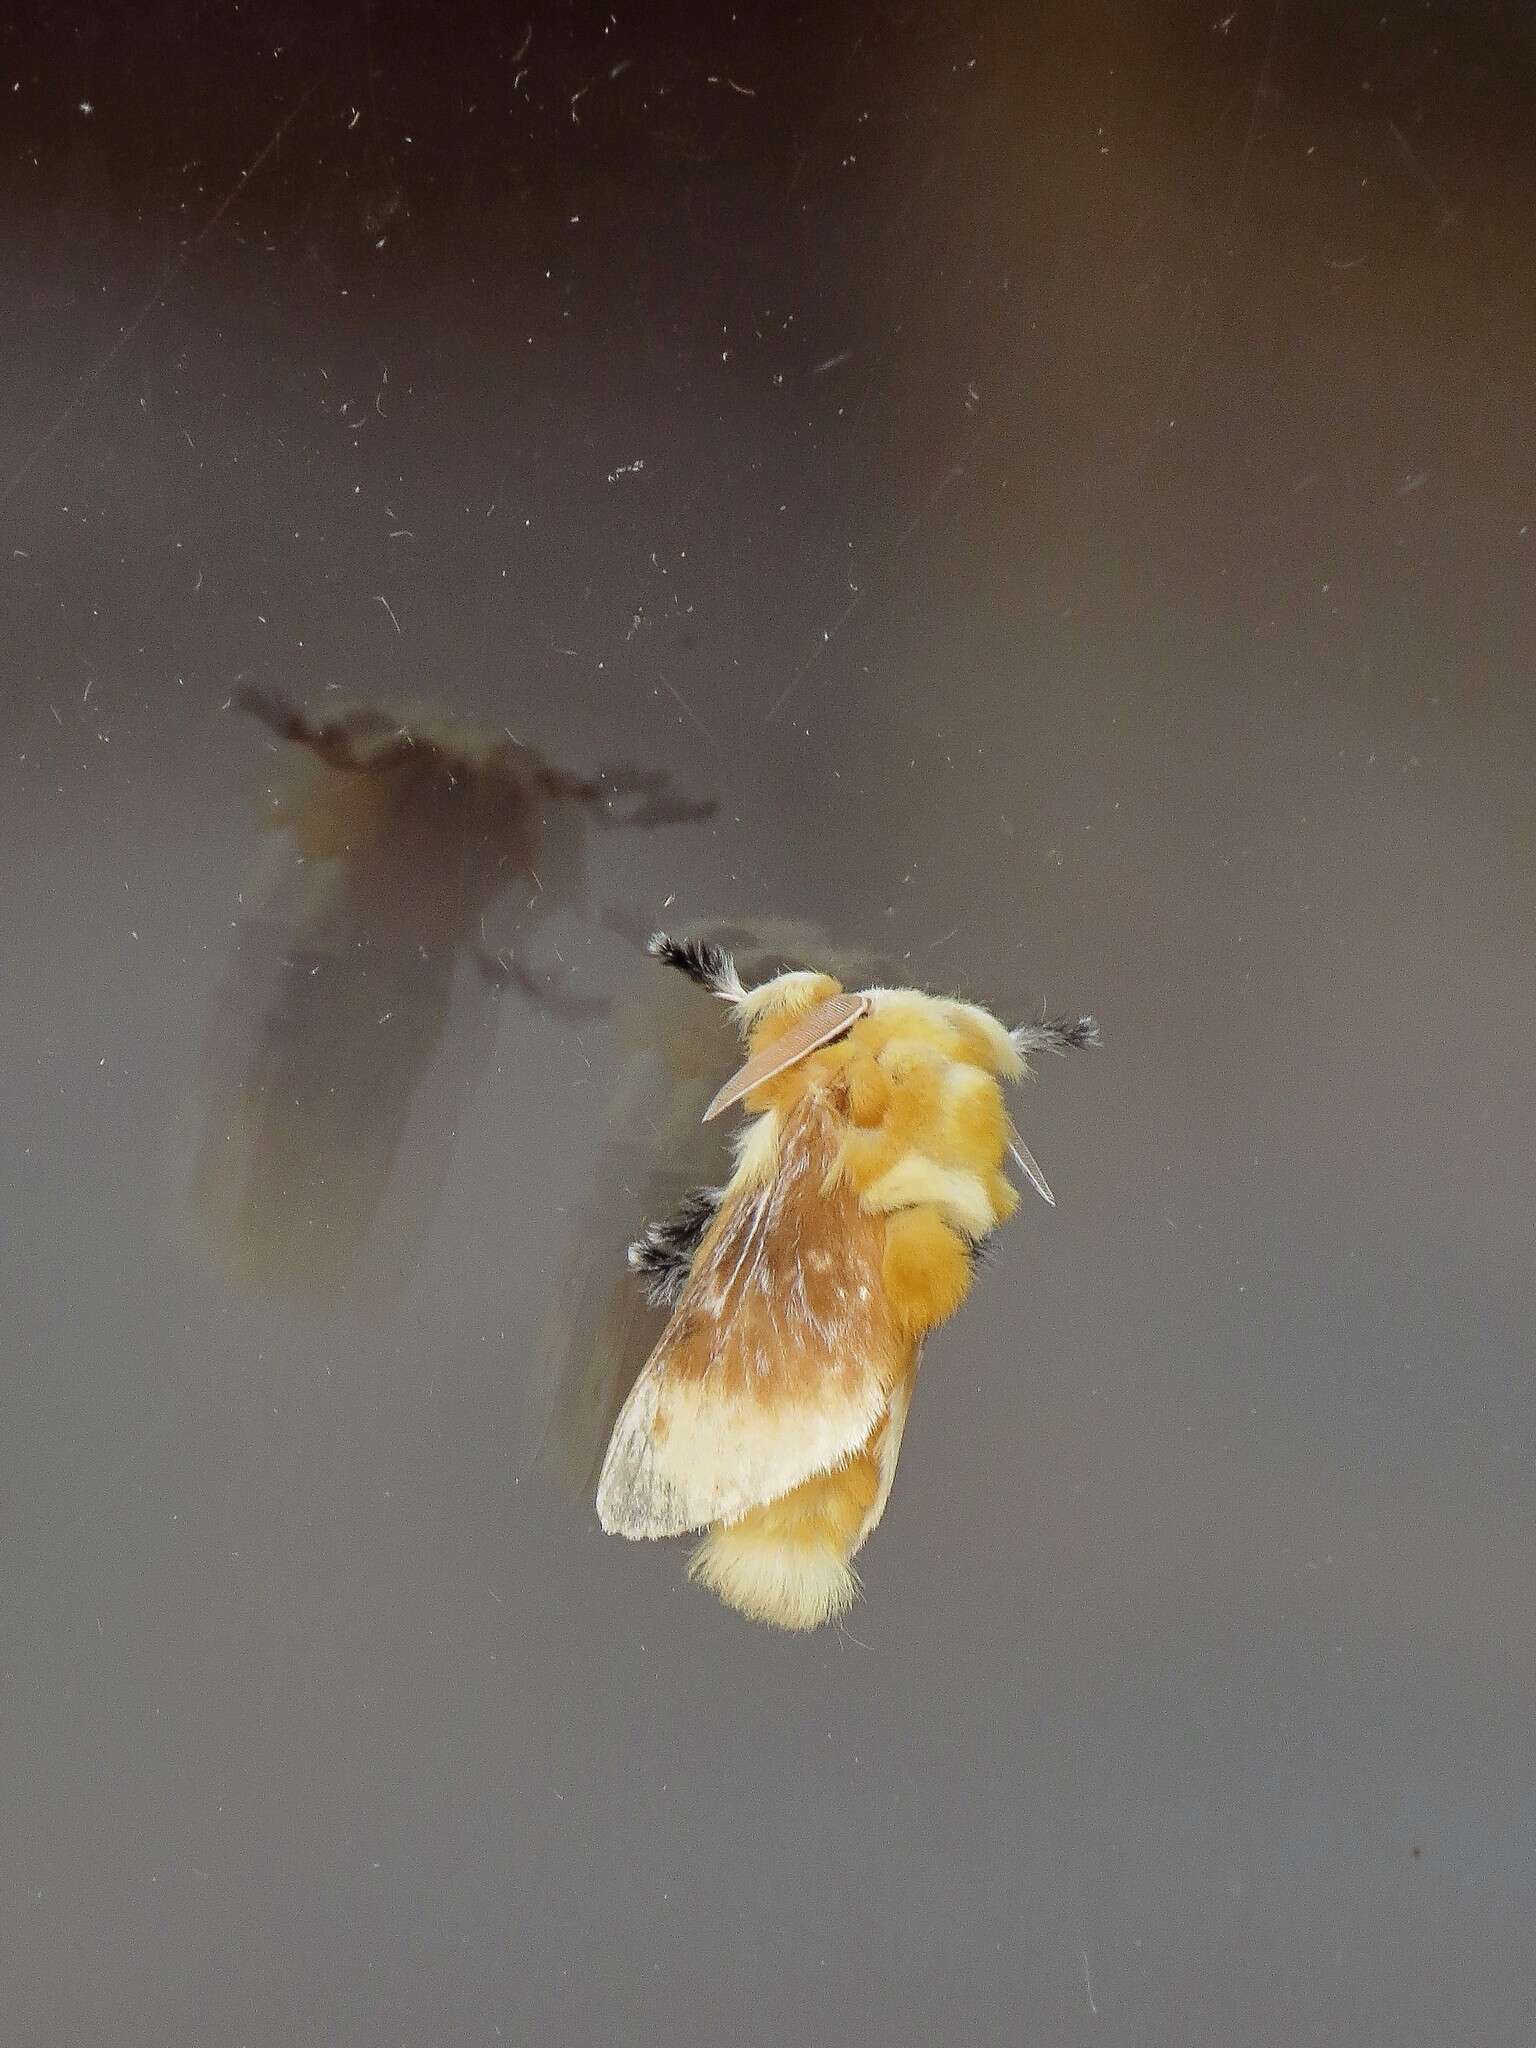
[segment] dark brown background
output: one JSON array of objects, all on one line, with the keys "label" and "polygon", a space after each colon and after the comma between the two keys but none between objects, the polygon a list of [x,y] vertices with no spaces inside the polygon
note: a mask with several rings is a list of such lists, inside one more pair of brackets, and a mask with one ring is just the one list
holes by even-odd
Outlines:
[{"label": "dark brown background", "polygon": [[[5,1159],[0,1646],[0,2001],[17,2044],[922,2043],[1526,2043],[1534,2004],[1531,969],[1534,41],[1520,6],[1024,3],[655,9],[259,5],[53,10],[0,31]],[[634,1189],[592,1190],[623,1065],[613,1030],[504,1002],[417,1274],[400,1307],[321,1321],[236,1296],[186,1253],[174,1227],[175,1145],[249,878],[267,741],[227,705],[242,679],[299,695],[425,696],[584,768],[637,759],[720,801],[714,823],[591,840],[591,907],[540,938],[540,970],[597,996],[631,971],[601,913],[802,917],[1006,1009],[1093,1007],[1106,1050],[1045,1072],[1023,1113],[1061,1206],[1022,1210],[961,1321],[932,1347],[896,1490],[850,1629],[794,1641],[751,1629],[684,1584],[682,1550],[613,1541],[537,1467],[542,1325],[573,1228],[630,1229]]]}]

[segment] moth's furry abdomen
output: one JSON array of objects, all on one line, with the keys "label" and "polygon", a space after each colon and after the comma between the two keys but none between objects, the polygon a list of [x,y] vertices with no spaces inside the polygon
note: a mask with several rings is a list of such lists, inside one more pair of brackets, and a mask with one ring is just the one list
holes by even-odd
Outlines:
[{"label": "moth's furry abdomen", "polygon": [[848,1609],[857,1597],[859,1582],[850,1560],[880,1492],[880,1468],[874,1448],[867,1447],[832,1471],[815,1477],[738,1520],[712,1528],[690,1560],[690,1577],[710,1587],[729,1605],[753,1619],[789,1630],[812,1629]]}]

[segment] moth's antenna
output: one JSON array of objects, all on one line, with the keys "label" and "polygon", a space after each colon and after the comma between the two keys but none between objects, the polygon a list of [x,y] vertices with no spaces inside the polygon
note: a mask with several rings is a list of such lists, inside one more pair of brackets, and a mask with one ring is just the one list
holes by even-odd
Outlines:
[{"label": "moth's antenna", "polygon": [[646,950],[654,958],[686,975],[719,999],[733,1003],[741,1002],[746,994],[730,954],[720,946],[702,941],[674,939],[658,931],[648,939]]},{"label": "moth's antenna", "polygon": [[1008,1034],[1016,1050],[1023,1058],[1034,1052],[1047,1051],[1063,1056],[1068,1050],[1099,1046],[1102,1042],[1098,1023],[1092,1016],[1082,1016],[1074,1022],[1065,1020],[1055,1021],[1043,1019],[1036,1023],[1016,1027]]}]

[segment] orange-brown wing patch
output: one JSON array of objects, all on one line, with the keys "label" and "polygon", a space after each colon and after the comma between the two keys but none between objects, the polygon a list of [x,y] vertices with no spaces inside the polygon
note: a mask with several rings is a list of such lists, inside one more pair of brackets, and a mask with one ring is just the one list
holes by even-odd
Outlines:
[{"label": "orange-brown wing patch", "polygon": [[780,1138],[776,1172],[765,1182],[730,1193],[698,1252],[684,1295],[618,1419],[601,1476],[597,1504],[604,1528],[634,1537],[676,1534],[740,1516],[847,1458],[867,1441],[908,1367],[912,1346],[889,1311],[881,1276],[886,1219],[865,1213],[845,1184],[823,1191],[836,1156],[839,1121],[823,1098],[811,1096],[791,1115]]}]

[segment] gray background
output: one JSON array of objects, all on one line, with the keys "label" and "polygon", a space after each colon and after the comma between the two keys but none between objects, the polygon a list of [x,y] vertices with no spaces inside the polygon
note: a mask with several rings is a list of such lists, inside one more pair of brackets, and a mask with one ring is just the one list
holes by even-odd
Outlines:
[{"label": "gray background", "polygon": [[[48,11],[0,38],[2,305],[4,1364],[0,1451],[0,2004],[16,2044],[612,2042],[1526,2043],[1533,2027],[1531,797],[1533,62],[1529,13],[1513,6],[839,5],[796,11],[264,5]],[[534,1455],[552,1374],[540,1333],[575,1234],[617,1260],[640,1196],[608,1149],[626,1070],[614,1028],[501,1000],[410,1288],[321,1319],[229,1289],[177,1224],[177,1157],[236,935],[272,751],[229,699],[249,679],[301,697],[428,698],[582,769],[639,760],[720,803],[712,823],[591,837],[590,901],[539,936],[539,972],[593,997],[623,986],[634,956],[602,917],[799,917],[1004,1009],[1094,1008],[1106,1050],[1047,1070],[1021,1108],[1060,1207],[1024,1207],[960,1319],[931,1348],[893,1499],[847,1631],[781,1639],[685,1586],[683,1549],[609,1540]]]}]

